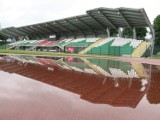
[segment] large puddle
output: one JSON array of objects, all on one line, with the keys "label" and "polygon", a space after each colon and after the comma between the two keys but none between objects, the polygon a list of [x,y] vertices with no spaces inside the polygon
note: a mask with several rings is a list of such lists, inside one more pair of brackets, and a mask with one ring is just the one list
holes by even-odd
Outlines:
[{"label": "large puddle", "polygon": [[83,58],[61,57],[45,58],[26,56],[4,56],[0,58],[0,120],[160,120],[160,113],[160,66],[146,64],[142,64],[137,62],[125,62],[110,60],[99,59]]}]

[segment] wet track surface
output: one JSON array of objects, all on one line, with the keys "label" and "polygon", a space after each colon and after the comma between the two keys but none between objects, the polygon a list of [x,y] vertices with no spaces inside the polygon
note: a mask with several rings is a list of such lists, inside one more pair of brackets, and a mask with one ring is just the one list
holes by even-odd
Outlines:
[{"label": "wet track surface", "polygon": [[0,120],[159,120],[160,116],[159,111],[160,113],[160,66],[138,63],[140,62],[125,62],[108,60],[85,58],[75,58],[67,57],[69,58],[60,57],[46,58],[23,56],[4,56],[0,58],[0,82],[1,80],[0,89]]}]

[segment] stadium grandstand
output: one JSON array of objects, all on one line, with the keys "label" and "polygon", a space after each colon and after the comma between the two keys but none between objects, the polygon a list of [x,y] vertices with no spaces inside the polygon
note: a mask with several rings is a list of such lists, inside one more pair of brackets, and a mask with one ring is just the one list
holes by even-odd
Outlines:
[{"label": "stadium grandstand", "polygon": [[[11,27],[0,30],[0,35],[6,38],[12,39],[14,42],[8,44],[0,48],[11,49],[31,50],[40,51],[61,52],[65,52],[81,54],[96,54],[101,55],[122,56],[141,57],[145,55],[152,56],[154,47],[154,37],[155,37],[153,28],[144,9],[122,8],[98,8],[86,11],[86,14],[81,15],[47,22],[35,24],[19,27]],[[148,27],[152,36],[150,40],[137,39],[136,32],[137,27]],[[130,28],[133,32],[132,38],[122,38],[122,28]],[[111,29],[116,30],[118,34],[115,36],[111,36]]]}]

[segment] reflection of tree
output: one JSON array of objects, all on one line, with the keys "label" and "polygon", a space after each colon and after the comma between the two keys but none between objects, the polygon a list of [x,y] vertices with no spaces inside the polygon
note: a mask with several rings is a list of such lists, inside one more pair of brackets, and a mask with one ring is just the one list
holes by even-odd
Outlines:
[{"label": "reflection of tree", "polygon": [[155,66],[152,66],[152,72],[151,76],[152,76],[149,88],[147,93],[147,97],[148,101],[152,104],[159,104],[160,102],[160,84],[159,73],[160,71],[158,69],[157,70]]}]

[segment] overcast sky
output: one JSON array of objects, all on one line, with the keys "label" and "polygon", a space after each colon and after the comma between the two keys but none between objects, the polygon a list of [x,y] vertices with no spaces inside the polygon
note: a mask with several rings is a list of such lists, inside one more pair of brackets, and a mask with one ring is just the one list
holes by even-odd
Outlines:
[{"label": "overcast sky", "polygon": [[160,4],[159,0],[0,0],[0,23],[3,28],[8,27],[15,26],[15,27],[27,25],[54,20],[72,16],[76,15],[85,14],[86,10],[87,10],[100,7],[115,8],[120,7],[139,8],[143,8],[145,9],[150,20],[152,22],[157,15],[160,14]]}]

